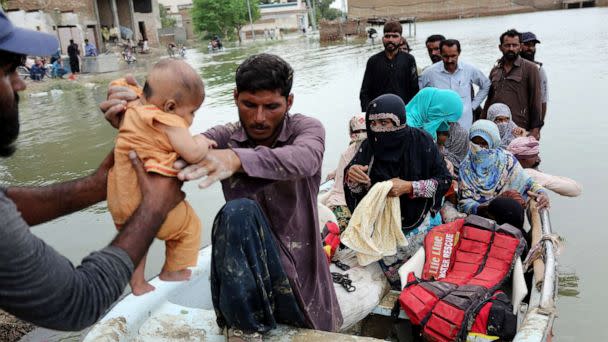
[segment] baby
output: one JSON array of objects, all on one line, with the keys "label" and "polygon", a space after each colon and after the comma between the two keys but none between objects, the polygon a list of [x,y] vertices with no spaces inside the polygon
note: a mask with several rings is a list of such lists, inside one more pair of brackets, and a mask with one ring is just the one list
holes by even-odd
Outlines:
[{"label": "baby", "polygon": [[[196,163],[203,159],[214,142],[198,137],[196,141],[191,135],[188,128],[192,123],[195,111],[202,105],[205,96],[203,80],[186,62],[172,59],[167,59],[157,63],[148,75],[143,91],[137,87],[140,99],[129,103],[117,136],[114,153],[115,162],[108,176],[107,195],[108,207],[118,230],[140,205],[141,197],[136,174],[127,155],[133,149],[141,159],[147,171],[170,177],[176,177],[178,171],[172,166],[179,157],[190,163]],[[162,281],[181,281],[190,279],[191,271],[188,267],[196,265],[200,243],[201,222],[188,202],[184,201],[171,210],[156,237],[166,242],[166,260],[159,276]],[[144,274],[145,256],[136,268],[130,281],[133,294],[142,295],[155,289],[146,281]],[[127,85],[124,80],[113,81],[111,85]]]}]

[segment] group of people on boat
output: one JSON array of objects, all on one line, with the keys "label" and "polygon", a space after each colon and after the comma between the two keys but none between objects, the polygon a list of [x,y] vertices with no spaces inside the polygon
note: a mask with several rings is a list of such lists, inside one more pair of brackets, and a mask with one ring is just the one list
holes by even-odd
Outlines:
[{"label": "group of people on boat", "polygon": [[[143,89],[130,77],[108,89],[108,99],[99,105],[109,122],[119,130],[118,136],[137,133],[139,126],[131,129],[124,117],[138,110],[144,111],[139,124],[166,134],[166,139],[156,141],[165,154],[186,153],[207,144],[203,159],[176,160],[172,165],[138,157],[146,152],[135,148],[116,160],[115,151],[110,152],[94,173],[80,179],[39,187],[0,187],[0,294],[0,308],[26,320],[51,329],[78,330],[93,324],[122,293],[160,229],[175,207],[184,201],[181,182],[203,178],[200,187],[205,188],[220,180],[226,203],[216,215],[212,230],[211,293],[218,324],[225,329],[229,340],[259,340],[279,323],[327,331],[339,331],[343,321],[320,235],[317,204],[325,142],[325,129],[319,120],[291,112],[294,71],[286,61],[273,54],[256,54],[243,61],[236,70],[234,98],[239,118],[237,122],[218,126],[184,140],[182,134],[205,97],[203,80],[194,80],[188,69],[174,60],[155,67]],[[352,146],[345,152],[336,173],[344,198],[337,195],[334,210],[338,218],[346,220],[378,182],[391,181],[388,196],[399,199],[400,227],[409,241],[409,249],[381,263],[390,281],[395,283],[394,270],[405,261],[433,225],[439,224],[451,190],[461,213],[475,213],[517,225],[528,197],[536,197],[540,207],[549,206],[545,190],[524,171],[517,158],[538,162],[538,140],[513,140],[508,146],[513,154],[500,147],[503,141],[496,121],[478,120],[468,128],[454,128],[465,108],[461,96],[449,90],[430,88],[419,91],[416,63],[412,56],[395,50],[401,40],[401,27],[386,25],[383,40],[386,50],[367,65],[360,99],[366,116],[358,115],[350,121]],[[115,222],[120,230],[109,246],[86,257],[78,268],[32,233],[28,228],[101,202],[111,195],[110,187],[115,185],[108,175],[115,167],[131,167],[138,190],[125,195],[136,197],[130,216]],[[15,70],[28,54],[45,55],[57,50],[57,39],[44,33],[15,28],[0,10],[0,131],[0,156],[7,158],[14,152],[19,131],[18,94],[26,86]],[[509,33],[500,39],[505,47],[504,65],[509,65],[509,72],[496,76],[496,82],[523,82],[524,61],[506,56],[519,45],[520,34]],[[152,76],[157,72],[173,77],[187,77],[197,87],[185,86],[191,92],[184,94]],[[489,91],[520,117],[529,113],[528,107],[512,107],[508,104],[510,83]],[[519,126],[539,139],[542,116]],[[168,249],[174,241],[170,233],[165,238]],[[155,118],[164,113],[173,116],[172,120]],[[187,280],[187,276],[169,280]]]}]

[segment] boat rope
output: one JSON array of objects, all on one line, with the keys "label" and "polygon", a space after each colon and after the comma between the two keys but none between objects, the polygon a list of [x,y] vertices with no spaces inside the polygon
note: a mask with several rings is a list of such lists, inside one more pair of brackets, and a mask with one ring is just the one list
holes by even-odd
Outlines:
[{"label": "boat rope", "polygon": [[539,259],[543,259],[544,253],[545,255],[544,241],[550,241],[553,245],[555,249],[555,254],[558,256],[563,248],[563,244],[562,240],[560,236],[556,234],[546,234],[541,236],[540,240],[530,249],[524,260],[523,265],[524,272],[527,272],[530,268],[535,260]]}]

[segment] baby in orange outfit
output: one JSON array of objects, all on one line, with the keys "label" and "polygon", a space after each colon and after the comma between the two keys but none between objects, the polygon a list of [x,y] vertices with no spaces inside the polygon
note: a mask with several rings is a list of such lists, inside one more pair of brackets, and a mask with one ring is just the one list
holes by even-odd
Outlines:
[{"label": "baby in orange outfit", "polygon": [[[190,164],[199,162],[204,158],[213,142],[200,136],[194,139],[188,129],[192,123],[195,111],[201,106],[205,96],[203,80],[187,63],[179,60],[167,59],[157,63],[150,72],[143,90],[137,88],[140,99],[129,103],[117,135],[114,153],[115,162],[108,175],[107,198],[109,210],[118,230],[140,205],[141,197],[137,176],[128,157],[129,151],[134,150],[142,160],[146,171],[176,178],[178,172],[172,165],[180,157]],[[196,265],[201,235],[201,222],[187,201],[183,201],[170,212],[156,237],[166,242],[166,260],[159,276],[162,281],[181,281],[190,279],[191,273],[188,267]],[[151,291],[155,288],[147,282],[144,275],[145,256],[136,268],[130,281],[133,294],[140,295]],[[125,79],[112,82],[112,85],[127,86]]]}]

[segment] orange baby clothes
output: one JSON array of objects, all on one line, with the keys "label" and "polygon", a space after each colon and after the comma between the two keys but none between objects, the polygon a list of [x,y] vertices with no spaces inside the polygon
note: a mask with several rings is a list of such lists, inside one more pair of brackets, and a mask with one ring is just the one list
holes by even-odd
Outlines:
[{"label": "orange baby clothes", "polygon": [[196,265],[201,242],[201,222],[194,210],[187,201],[182,201],[169,213],[165,221],[157,234],[157,238],[165,241],[165,262],[163,267],[163,271],[171,272],[185,269]]}]

